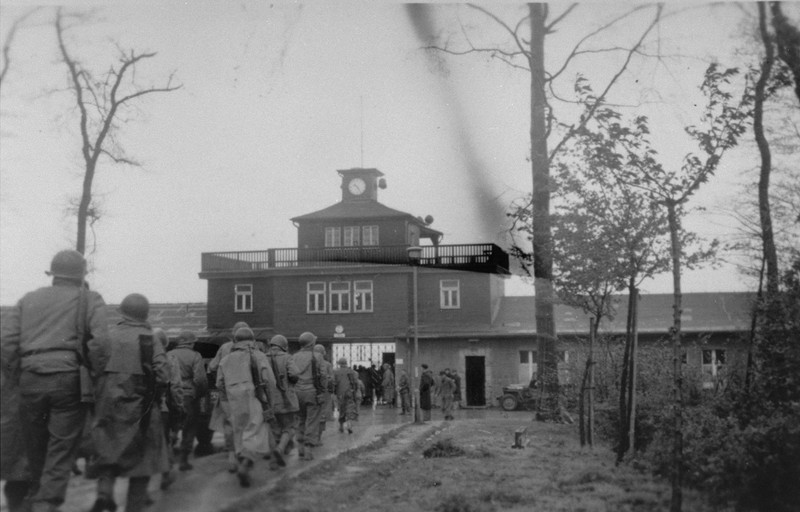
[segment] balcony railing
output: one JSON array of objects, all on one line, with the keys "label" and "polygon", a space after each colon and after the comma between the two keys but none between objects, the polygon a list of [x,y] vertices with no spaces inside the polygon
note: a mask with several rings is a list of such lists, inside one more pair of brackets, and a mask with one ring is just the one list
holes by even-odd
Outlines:
[{"label": "balcony railing", "polygon": [[[315,248],[285,248],[256,251],[202,253],[201,272],[243,272],[276,269],[381,265],[409,266],[413,263],[409,258],[407,251],[408,246],[361,246],[357,247]],[[419,266],[509,274],[509,255],[496,244],[463,244],[457,245],[423,246]]]}]

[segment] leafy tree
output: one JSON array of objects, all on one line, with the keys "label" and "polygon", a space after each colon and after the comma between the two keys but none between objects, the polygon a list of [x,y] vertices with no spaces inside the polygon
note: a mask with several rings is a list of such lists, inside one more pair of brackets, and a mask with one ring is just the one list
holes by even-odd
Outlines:
[{"label": "leafy tree", "polygon": [[684,247],[681,237],[681,220],[686,211],[685,204],[715,172],[724,153],[735,146],[748,125],[752,102],[752,93],[748,84],[740,98],[735,98],[730,89],[732,80],[739,72],[735,69],[721,69],[713,63],[706,71],[701,90],[708,99],[699,126],[688,126],[685,131],[698,145],[702,155],[686,154],[680,169],[668,168],[660,163],[657,152],[650,143],[648,120],[644,117],[636,117],[632,127],[622,126],[614,115],[597,118],[599,132],[607,134],[614,140],[609,142],[617,151],[603,152],[599,156],[621,182],[644,191],[654,203],[666,210],[670,237],[670,254],[673,279],[673,323],[671,330],[673,349],[673,436],[672,491],[671,510],[681,510],[682,496],[682,425],[683,413],[681,325],[681,271],[683,264]]},{"label": "leafy tree", "polygon": [[[530,86],[530,158],[532,181],[531,211],[532,255],[530,259],[534,277],[536,328],[540,348],[538,365],[543,397],[540,406],[540,417],[553,417],[558,415],[558,380],[556,346],[557,341],[554,318],[553,257],[553,245],[550,204],[552,187],[551,164],[564,147],[592,118],[596,109],[601,105],[619,79],[626,71],[633,58],[639,53],[661,18],[662,6],[638,6],[604,24],[596,30],[580,38],[563,61],[547,71],[545,63],[545,39],[579,8],[573,3],[551,17],[550,4],[532,3],[526,6],[527,12],[513,22],[507,22],[497,13],[481,6],[469,5],[468,8],[480,13],[506,36],[506,41],[486,46],[473,43],[466,26],[459,27],[463,38],[460,45],[435,44],[436,36],[427,22],[429,6],[415,5],[408,8],[412,19],[431,51],[455,55],[482,55],[490,57],[529,74]],[[557,120],[553,103],[556,80],[563,77],[580,56],[616,52],[622,55],[620,63],[595,99],[595,104],[574,121]],[[652,15],[629,46],[594,48],[590,46],[601,34],[618,27],[637,13],[652,10]]]},{"label": "leafy tree", "polygon": [[76,208],[77,218],[77,235],[76,250],[85,253],[87,222],[95,222],[100,214],[92,199],[92,186],[102,156],[113,162],[136,166],[137,162],[126,155],[117,138],[121,113],[136,100],[151,94],[175,91],[182,86],[172,84],[172,74],[162,86],[141,86],[137,84],[137,67],[142,61],[155,57],[157,53],[140,53],[133,50],[120,50],[118,62],[103,73],[96,75],[72,54],[65,36],[69,28],[66,24],[69,19],[80,19],[80,16],[67,16],[60,7],[56,12],[54,23],[60,54],[68,72],[68,78],[79,114],[79,123],[81,138],[81,151],[84,162],[84,176],[81,196]]}]

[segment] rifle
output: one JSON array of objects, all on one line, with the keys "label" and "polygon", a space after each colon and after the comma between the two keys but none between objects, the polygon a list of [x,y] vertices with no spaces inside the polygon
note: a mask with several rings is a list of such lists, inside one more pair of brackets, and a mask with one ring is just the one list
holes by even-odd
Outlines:
[{"label": "rifle", "polygon": [[322,384],[321,379],[321,372],[317,364],[316,360],[316,356],[312,347],[311,352],[311,361],[312,375],[314,387],[316,392],[317,404],[322,405],[324,402],[324,394],[325,390]]},{"label": "rifle", "polygon": [[275,418],[268,391],[266,382],[263,379],[252,349],[250,351],[250,367],[251,375],[254,387],[254,392],[262,407],[263,418],[265,422],[271,422]]},{"label": "rifle", "polygon": [[87,285],[83,277],[80,283],[76,321],[76,329],[78,341],[80,345],[77,351],[80,365],[79,370],[81,398],[81,403],[90,405],[95,403],[93,378],[91,364],[89,359],[87,319],[88,309],[88,300],[86,292]]}]

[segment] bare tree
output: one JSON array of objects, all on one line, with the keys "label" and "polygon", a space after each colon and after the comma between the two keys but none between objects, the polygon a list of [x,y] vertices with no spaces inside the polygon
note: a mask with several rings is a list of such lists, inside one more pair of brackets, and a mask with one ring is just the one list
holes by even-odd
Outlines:
[{"label": "bare tree", "polygon": [[[641,52],[645,41],[661,19],[662,9],[660,5],[635,7],[580,39],[557,69],[548,72],[545,68],[545,38],[577,9],[578,4],[573,4],[551,17],[549,4],[533,3],[527,5],[527,14],[513,23],[508,23],[489,9],[474,5],[468,7],[481,13],[505,33],[509,44],[484,47],[474,45],[463,28],[465,46],[461,48],[438,44],[427,44],[426,49],[451,55],[487,55],[513,67],[528,72],[530,80],[530,155],[532,182],[532,215],[533,249],[532,264],[534,277],[536,329],[539,346],[539,359],[538,364],[542,395],[540,402],[540,417],[553,418],[559,415],[556,331],[554,322],[553,245],[550,212],[550,198],[551,194],[550,167],[554,157],[564,146],[593,116],[596,109],[605,102],[610,91],[625,72],[634,56]],[[594,100],[595,104],[573,123],[557,122],[548,94],[554,96],[554,81],[565,73],[576,58],[582,55],[618,51],[622,61]],[[630,46],[600,49],[588,48],[588,44],[602,34],[620,25],[635,13],[652,9],[653,15]],[[415,5],[408,8],[419,31],[425,34],[426,43],[436,38],[427,25],[419,20],[428,19],[424,11],[428,7]],[[558,134],[559,140],[551,141]]]},{"label": "bare tree", "polygon": [[81,197],[77,207],[77,235],[76,250],[84,254],[86,246],[87,221],[91,218],[93,222],[97,220],[97,211],[92,202],[92,186],[101,156],[109,158],[112,162],[138,166],[136,161],[127,157],[114,136],[119,128],[115,122],[121,111],[133,101],[150,94],[175,91],[182,85],[173,85],[173,72],[162,86],[139,86],[136,82],[136,69],[139,63],[156,56],[154,52],[139,53],[134,50],[119,50],[119,61],[97,78],[70,53],[65,38],[67,16],[59,7],[54,22],[61,57],[68,70],[69,80],[80,116],[81,150],[85,167]]},{"label": "bare tree", "polygon": [[2,87],[2,83],[4,83],[11,64],[11,51],[16,34],[22,25],[32,14],[36,12],[39,8],[35,8],[28,11],[13,22],[3,42],[2,49],[2,63],[0,63],[0,87]]}]

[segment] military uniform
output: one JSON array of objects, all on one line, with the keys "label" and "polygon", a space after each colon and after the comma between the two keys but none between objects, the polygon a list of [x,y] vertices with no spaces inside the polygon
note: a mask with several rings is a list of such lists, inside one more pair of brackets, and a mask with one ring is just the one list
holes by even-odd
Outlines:
[{"label": "military uniform", "polygon": [[328,361],[324,359],[326,353],[325,348],[321,345],[314,345],[314,351],[322,357],[321,370],[327,383],[323,391],[322,396],[323,401],[321,407],[319,418],[319,427],[315,441],[315,445],[318,446],[322,444],[321,436],[326,427],[326,423],[332,419],[334,407],[333,371],[334,373],[333,365]]},{"label": "military uniform", "polygon": [[147,486],[151,475],[160,474],[169,470],[168,448],[160,410],[160,397],[171,380],[166,356],[162,343],[154,340],[147,318],[149,306],[146,298],[139,294],[131,294],[124,299],[120,307],[123,318],[112,330],[108,361],[98,378],[92,437],[97,454],[93,463],[98,479],[98,499],[92,511],[115,510],[113,491],[116,477],[130,477],[125,512],[140,512],[147,505]]},{"label": "military uniform", "polygon": [[278,466],[285,466],[284,455],[290,442],[295,435],[296,425],[296,418],[299,407],[298,398],[294,386],[298,378],[298,370],[293,359],[287,352],[288,342],[284,336],[276,335],[268,343],[270,350],[267,355],[276,380],[276,384],[272,398],[273,409],[275,416],[275,421],[271,424],[272,430],[273,449],[270,467],[274,469]]},{"label": "military uniform", "polygon": [[[305,332],[298,337],[302,348],[291,357],[298,370],[298,379],[295,389],[297,394],[299,406],[297,421],[297,437],[301,458],[308,461],[313,459],[312,451],[319,428],[319,418],[324,398],[322,394],[327,385],[326,376],[321,372],[323,358],[318,354],[313,352],[313,347],[317,337],[311,332]],[[316,367],[316,374],[313,372]]]},{"label": "military uniform", "polygon": [[271,390],[275,385],[275,379],[266,355],[256,348],[252,331],[248,328],[240,328],[235,335],[235,341],[230,353],[221,360],[217,374],[217,387],[230,405],[230,418],[233,429],[234,447],[238,462],[237,474],[241,485],[245,487],[250,485],[249,473],[255,462],[257,455],[270,453],[269,426],[265,420],[264,406],[257,396],[254,371],[261,383],[266,387],[264,397],[268,399],[274,394]]},{"label": "military uniform", "polygon": [[196,337],[193,333],[184,331],[179,335],[178,346],[172,351],[179,366],[184,395],[184,406],[187,413],[182,431],[180,469],[185,471],[193,468],[188,462],[188,457],[192,450],[198,427],[200,412],[200,402],[205,396],[208,391],[208,384],[205,365],[200,354],[193,349]]},{"label": "military uniform", "polygon": [[[103,368],[105,356],[103,350],[108,338],[105,304],[100,294],[81,287],[85,271],[85,261],[78,251],[60,251],[53,259],[49,275],[53,276],[53,285],[26,294],[12,309],[4,320],[0,337],[1,357],[5,375],[19,381],[20,415],[24,429],[22,433],[29,464],[31,487],[29,495],[33,510],[55,510],[63,502],[85,421],[86,409],[81,402],[81,364],[95,368]],[[78,331],[79,321],[83,327],[86,344],[85,352]],[[79,316],[79,304],[83,314]]]}]

